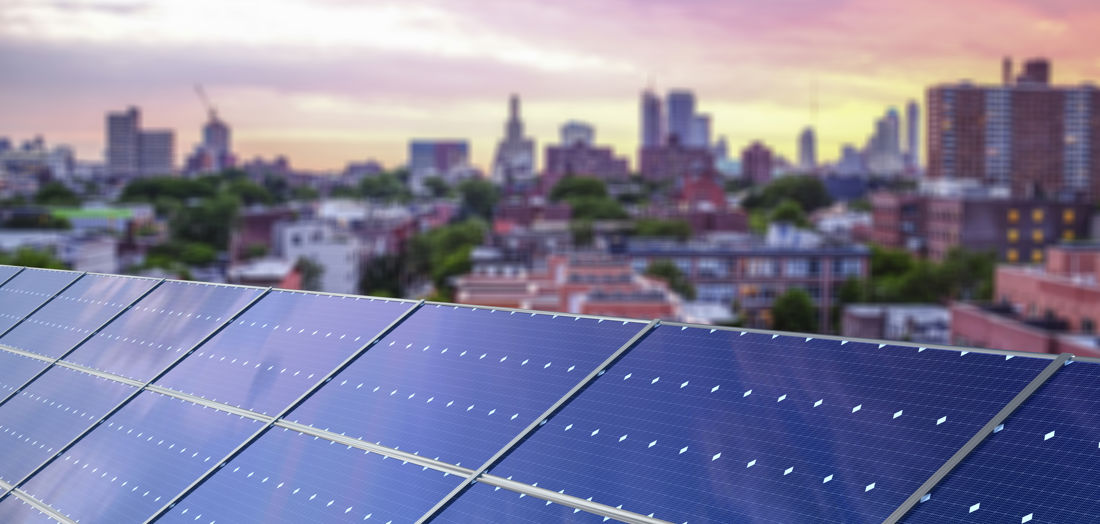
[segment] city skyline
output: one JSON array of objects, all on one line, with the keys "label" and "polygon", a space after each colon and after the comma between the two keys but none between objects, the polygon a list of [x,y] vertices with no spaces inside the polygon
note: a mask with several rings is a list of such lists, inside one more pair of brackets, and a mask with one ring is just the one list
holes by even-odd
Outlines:
[{"label": "city skyline", "polygon": [[[488,171],[512,91],[523,97],[527,133],[541,145],[556,142],[559,126],[571,118],[593,123],[601,144],[634,158],[639,141],[638,95],[651,81],[657,90],[684,88],[694,91],[699,112],[712,114],[712,136],[727,135],[734,151],[758,139],[788,158],[796,158],[798,131],[811,124],[816,130],[818,161],[834,161],[843,143],[863,144],[877,116],[914,98],[923,106],[925,86],[967,79],[996,84],[1000,56],[1051,58],[1057,84],[1074,84],[1100,77],[1100,63],[1089,55],[1089,27],[1100,20],[1100,8],[1087,2],[961,2],[883,3],[860,0],[822,5],[801,2],[751,3],[695,2],[690,9],[669,1],[634,2],[622,0],[598,4],[498,2],[490,9],[471,9],[473,4],[422,2],[415,6],[288,2],[261,4],[147,3],[128,1],[35,3],[14,1],[0,7],[0,63],[7,73],[0,101],[6,119],[0,135],[19,139],[42,133],[51,143],[72,143],[81,159],[102,160],[105,147],[103,114],[132,104],[140,106],[148,126],[176,130],[177,157],[198,138],[207,113],[192,91],[195,81],[205,84],[223,120],[234,129],[234,149],[242,159],[285,153],[297,168],[336,170],[351,162],[373,157],[390,166],[405,163],[410,138],[468,137],[473,162]],[[818,113],[811,119],[810,104],[816,82]]]}]

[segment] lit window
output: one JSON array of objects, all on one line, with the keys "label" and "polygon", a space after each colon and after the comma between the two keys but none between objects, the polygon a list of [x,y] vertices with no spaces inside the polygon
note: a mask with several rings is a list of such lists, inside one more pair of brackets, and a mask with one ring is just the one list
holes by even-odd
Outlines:
[{"label": "lit window", "polygon": [[1039,243],[1043,242],[1044,236],[1042,229],[1032,229],[1032,242]]},{"label": "lit window", "polygon": [[1044,216],[1043,209],[1039,208],[1035,208],[1032,213],[1032,221],[1038,223],[1043,221]]},{"label": "lit window", "polygon": [[1008,242],[1013,243],[1018,241],[1019,234],[1017,228],[1009,228],[1007,231],[1007,238]]},{"label": "lit window", "polygon": [[1043,254],[1042,250],[1038,249],[1032,249],[1031,256],[1032,262],[1041,262],[1043,259]]},{"label": "lit window", "polygon": [[1019,257],[1017,249],[1013,248],[1007,250],[1006,255],[1006,259],[1010,262],[1014,262],[1018,261]]},{"label": "lit window", "polygon": [[1019,211],[1016,209],[1010,209],[1007,216],[1009,223],[1016,223],[1019,219]]},{"label": "lit window", "polygon": [[1063,212],[1063,219],[1066,224],[1072,223],[1075,219],[1075,211],[1072,209],[1065,209]]},{"label": "lit window", "polygon": [[1075,239],[1075,234],[1073,230],[1065,230],[1062,235],[1062,239],[1064,240],[1071,241]]}]

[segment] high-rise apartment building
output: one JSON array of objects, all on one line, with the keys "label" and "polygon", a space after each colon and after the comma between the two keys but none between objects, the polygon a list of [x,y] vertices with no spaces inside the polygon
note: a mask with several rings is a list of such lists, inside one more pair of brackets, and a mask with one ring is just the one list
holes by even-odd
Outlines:
[{"label": "high-rise apartment building", "polygon": [[684,145],[688,145],[691,138],[692,123],[695,117],[695,97],[691,91],[683,90],[671,90],[667,95],[666,109],[667,113],[667,139],[669,143],[675,140]]},{"label": "high-rise apartment building", "polygon": [[498,145],[494,162],[492,174],[493,178],[500,183],[510,184],[514,182],[534,179],[534,141],[524,136],[523,123],[520,113],[520,98],[516,95],[512,95],[509,102],[509,116],[505,126],[505,137]]},{"label": "high-rise apartment building", "polygon": [[707,114],[698,114],[693,116],[686,144],[691,147],[706,148],[710,147],[711,137],[711,117]]},{"label": "high-rise apartment building", "polygon": [[1044,59],[1034,59],[1027,62],[1022,73],[1011,82],[1011,62],[1005,59],[1002,85],[977,85],[967,82],[933,86],[927,89],[928,126],[928,178],[974,179],[988,185],[1008,188],[1014,197],[1093,200],[1100,192],[1100,129],[1100,91],[1093,85],[1070,86],[1050,85],[1050,63]]},{"label": "high-rise apartment building", "polygon": [[208,122],[202,128],[202,143],[196,146],[194,152],[187,158],[185,171],[189,173],[202,173],[219,171],[234,166],[236,161],[230,147],[231,132],[229,126],[219,118],[214,110],[210,110]]},{"label": "high-rise apartment building", "polygon": [[743,150],[741,155],[742,169],[743,174],[742,178],[755,184],[764,184],[770,181],[772,176],[774,156],[772,150],[760,142],[758,141],[752,143],[749,147]]},{"label": "high-rise apartment building", "polygon": [[106,120],[107,143],[106,160],[108,176],[121,180],[131,179],[140,176],[165,175],[174,173],[174,132],[170,130],[142,130],[140,125],[141,119],[140,110],[136,107],[131,106],[124,112],[108,113]]},{"label": "high-rise apartment building", "polygon": [[817,168],[816,151],[816,139],[813,127],[808,127],[803,130],[799,136],[799,168],[806,170],[813,170]]},{"label": "high-rise apartment building", "polygon": [[641,126],[641,147],[655,147],[663,144],[662,115],[662,108],[660,98],[650,90],[647,90],[642,93],[640,106]]},{"label": "high-rise apartment building", "polygon": [[589,123],[573,120],[571,120],[562,125],[560,129],[561,143],[562,146],[570,146],[579,143],[583,145],[589,146],[593,145],[595,132],[594,127]]},{"label": "high-rise apartment building", "polygon": [[919,106],[915,100],[910,100],[906,106],[906,143],[907,145],[905,153],[906,161],[906,167],[911,171],[918,171],[920,166],[919,129],[920,123]]}]

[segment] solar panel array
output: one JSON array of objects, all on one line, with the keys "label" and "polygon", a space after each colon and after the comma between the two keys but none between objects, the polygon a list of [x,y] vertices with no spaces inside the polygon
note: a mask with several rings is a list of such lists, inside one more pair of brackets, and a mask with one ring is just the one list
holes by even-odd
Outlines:
[{"label": "solar panel array", "polygon": [[685,325],[0,266],[0,521],[7,522],[602,522],[612,519],[628,522],[946,522],[1081,522],[1100,514],[1100,364],[1046,355],[926,347]]}]

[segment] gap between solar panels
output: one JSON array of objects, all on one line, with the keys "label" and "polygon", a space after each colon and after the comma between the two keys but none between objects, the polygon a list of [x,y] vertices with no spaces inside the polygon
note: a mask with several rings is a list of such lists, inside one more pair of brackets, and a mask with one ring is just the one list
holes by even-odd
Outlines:
[{"label": "gap between solar panels", "polygon": [[403,321],[423,306],[424,301],[420,300],[413,305],[377,334],[302,394],[268,421],[264,425],[178,494],[171,499],[151,516],[145,522],[153,522],[168,512],[172,507],[189,494],[231,460],[242,452],[274,426],[274,422],[281,419],[329,381],[334,376],[353,362],[362,354],[393,330]]},{"label": "gap between solar panels", "polygon": [[[44,358],[40,355],[28,352],[21,351],[5,346],[1,346],[5,349],[30,358],[34,358],[49,363],[49,365],[33,375],[20,386],[14,389],[0,401],[0,407],[49,370],[79,348],[86,342],[99,333],[112,322],[120,316],[128,311],[138,302],[147,296],[164,283],[166,279],[160,278],[156,283],[143,293],[138,296],[123,308],[107,319],[100,325],[56,358]],[[54,296],[60,296],[63,290]],[[30,318],[30,314],[23,318]],[[11,328],[17,327],[18,323]],[[81,278],[87,274],[86,272]]]},{"label": "gap between solar panels", "polygon": [[1002,423],[1044,384],[1072,359],[1073,355],[1065,353],[1059,355],[979,430],[951,457],[935,472],[890,515],[884,522],[888,524],[895,524],[917,505],[926,494],[930,494],[937,484],[941,481],[988,437],[993,434],[996,427]]},{"label": "gap between solar panels", "polygon": [[[120,410],[141,393],[147,386],[160,378],[169,371],[184,358],[189,355],[196,349],[225,328],[270,292],[272,288],[268,287],[243,306],[225,321],[198,341],[168,365],[153,376],[146,382],[142,383],[142,387],[137,387],[125,398],[52,455],[4,492],[0,496],[14,491],[34,476],[71,448],[85,436],[94,430],[105,420]],[[71,365],[65,365],[64,367],[75,368]]]},{"label": "gap between solar panels", "polygon": [[0,283],[0,287],[6,284],[17,276],[21,273],[27,268],[24,267],[19,267],[17,271],[10,275],[1,282]]},{"label": "gap between solar panels", "polygon": [[[62,288],[30,311],[16,322],[0,333],[0,337],[6,335],[17,327],[25,320],[33,315],[70,287],[87,274],[86,272],[82,272]],[[4,282],[5,284],[20,273],[23,271],[21,270]]]},{"label": "gap between solar panels", "polygon": [[[623,355],[637,344],[661,322],[655,319],[651,321],[594,369],[541,415],[537,418],[508,443],[472,473],[417,521],[418,524],[429,522],[434,518],[474,482],[482,478],[487,470],[498,462],[595,379],[602,374]],[[611,507],[578,499],[547,490],[543,490],[530,486],[532,490],[537,490],[541,495],[532,495],[547,500],[576,508],[598,513],[602,516],[613,518],[626,522],[651,524],[665,522],[660,520]],[[575,500],[582,500],[589,508],[577,506]],[[493,478],[499,481],[506,481],[506,479]]]}]

